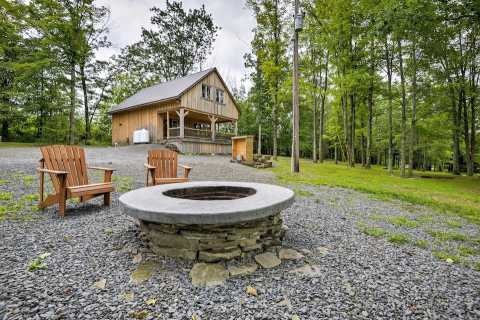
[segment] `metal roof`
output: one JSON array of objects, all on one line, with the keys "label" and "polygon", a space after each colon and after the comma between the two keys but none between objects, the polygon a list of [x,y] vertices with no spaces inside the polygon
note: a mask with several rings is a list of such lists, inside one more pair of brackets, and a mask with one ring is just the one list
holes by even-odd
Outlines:
[{"label": "metal roof", "polygon": [[156,102],[179,98],[184,92],[192,87],[210,73],[217,69],[211,68],[206,70],[191,74],[184,77],[169,81],[154,85],[150,87],[143,89],[126,99],[118,105],[112,106],[110,113],[118,112],[136,107],[138,107]]}]

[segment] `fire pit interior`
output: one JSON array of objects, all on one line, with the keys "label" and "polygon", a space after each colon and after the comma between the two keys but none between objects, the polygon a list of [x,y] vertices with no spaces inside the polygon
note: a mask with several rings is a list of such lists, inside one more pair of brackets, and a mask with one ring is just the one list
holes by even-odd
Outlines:
[{"label": "fire pit interior", "polygon": [[293,203],[294,193],[289,189],[273,185],[241,182],[190,182],[176,184],[162,185],[134,190],[121,196],[120,200],[125,213],[139,220],[142,235],[152,250],[160,255],[176,257],[210,262],[238,257],[244,252],[255,251],[262,251],[269,246],[280,245],[285,232],[280,212]]},{"label": "fire pit interior", "polygon": [[247,197],[256,193],[255,189],[251,188],[232,186],[206,186],[204,187],[194,187],[177,189],[169,190],[162,193],[165,195],[171,197],[184,199],[197,200],[229,200],[238,199],[242,198]]}]

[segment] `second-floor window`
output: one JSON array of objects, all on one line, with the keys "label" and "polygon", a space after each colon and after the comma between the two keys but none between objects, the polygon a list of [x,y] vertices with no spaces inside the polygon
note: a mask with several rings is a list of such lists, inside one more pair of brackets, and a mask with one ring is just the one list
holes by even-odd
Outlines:
[{"label": "second-floor window", "polygon": [[220,89],[216,89],[216,102],[222,104],[224,104],[224,91]]},{"label": "second-floor window", "polygon": [[211,87],[209,85],[203,84],[202,85],[202,98],[206,99],[207,100],[211,100]]}]

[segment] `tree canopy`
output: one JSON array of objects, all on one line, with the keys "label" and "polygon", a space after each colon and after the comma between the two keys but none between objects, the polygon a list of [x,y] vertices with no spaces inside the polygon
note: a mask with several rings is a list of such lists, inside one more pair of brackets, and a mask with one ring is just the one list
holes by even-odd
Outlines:
[{"label": "tree canopy", "polygon": [[[384,165],[390,172],[397,166],[403,176],[410,176],[414,168],[421,169],[450,170],[457,175],[462,170],[471,175],[478,164],[478,106],[479,80],[478,62],[480,58],[478,1],[446,1],[424,0],[403,1],[345,0],[304,0],[301,7],[306,14],[306,26],[301,34],[300,51],[301,151],[304,157],[311,157],[315,161],[327,158],[337,161],[345,161],[351,166],[358,164],[368,168],[373,163]],[[289,155],[291,139],[290,134],[291,118],[291,56],[282,56],[282,61],[273,59],[278,49],[290,51],[289,40],[293,33],[293,1],[256,0],[247,2],[252,8],[257,21],[251,54],[246,61],[254,71],[251,76],[253,86],[244,104],[251,110],[259,110],[273,104],[283,106],[267,125],[261,123],[251,124],[249,133],[256,134],[260,124],[263,130],[273,130],[272,138],[262,143],[263,152],[271,153],[276,131],[280,136],[278,149],[282,155]],[[273,19],[278,12],[283,26],[281,34],[271,27]],[[272,87],[277,95],[265,103],[255,97],[271,95]],[[273,87],[270,78],[273,71],[275,82]]]},{"label": "tree canopy", "polygon": [[[302,156],[321,162],[327,159],[368,168],[373,164],[383,165],[390,172],[398,168],[402,176],[412,175],[412,169],[463,171],[471,176],[478,167],[480,52],[480,6],[477,0],[456,1],[452,0],[301,0],[301,10],[305,12],[305,28],[300,34],[300,151]],[[98,49],[109,46],[109,11],[92,0],[47,0],[15,1],[0,0],[0,134],[4,140],[79,143],[109,142],[111,127],[108,111],[111,106],[149,85],[183,76],[203,68],[212,50],[219,30],[206,6],[185,10],[181,1],[166,1],[165,6],[151,8],[150,26],[142,28],[140,40],[121,49],[120,53],[105,61],[98,61],[95,56]],[[287,156],[291,153],[293,0],[245,0],[246,7],[251,11],[256,23],[250,52],[243,57],[251,86],[248,91],[233,87],[242,110],[239,126],[240,133],[257,135],[262,153]]]}]

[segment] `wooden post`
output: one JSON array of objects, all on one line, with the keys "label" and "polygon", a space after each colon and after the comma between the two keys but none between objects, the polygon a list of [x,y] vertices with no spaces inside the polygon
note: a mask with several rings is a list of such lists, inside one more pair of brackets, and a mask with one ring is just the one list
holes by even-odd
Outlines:
[{"label": "wooden post", "polygon": [[215,141],[216,129],[216,121],[219,119],[214,116],[209,116],[209,118],[211,122],[211,140],[214,141]]},{"label": "wooden post", "polygon": [[[292,145],[291,172],[299,172],[300,168],[299,167],[299,99],[298,76],[298,35],[299,30],[296,24],[294,29],[293,62],[293,84],[292,88],[293,104],[293,124]],[[295,25],[299,16],[299,0],[295,0]]]},{"label": "wooden post", "polygon": [[235,125],[234,129],[234,133],[237,137],[238,133],[238,121],[235,121],[234,124]]},{"label": "wooden post", "polygon": [[170,137],[170,133],[169,129],[170,131],[169,117],[169,113],[168,111],[166,112],[167,118],[166,116],[167,128],[167,141]]},{"label": "wooden post", "polygon": [[190,112],[188,111],[185,112],[185,108],[181,108],[180,111],[176,111],[177,115],[179,116],[180,124],[180,138],[184,138],[185,134],[184,134],[185,132],[184,127],[185,129],[184,120],[185,116]]}]

